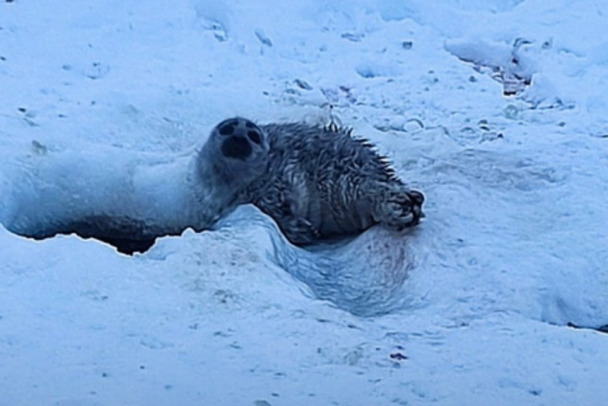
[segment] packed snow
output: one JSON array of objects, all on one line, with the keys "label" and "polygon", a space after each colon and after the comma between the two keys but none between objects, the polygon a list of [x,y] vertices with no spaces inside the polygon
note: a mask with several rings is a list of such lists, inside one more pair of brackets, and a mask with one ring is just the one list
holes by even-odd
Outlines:
[{"label": "packed snow", "polygon": [[[169,405],[504,405],[601,405],[608,396],[608,204],[608,74],[608,2],[589,0],[444,0],[440,2],[377,0],[272,2],[257,0],[4,1],[0,5],[0,406]],[[352,239],[298,249],[285,240],[272,220],[252,206],[241,206],[206,231],[159,238],[150,250],[130,257],[99,241],[66,234],[37,241],[26,236],[89,211],[113,214],[143,209],[171,223],[187,210],[187,169],[215,123],[236,114],[263,123],[293,121],[342,124],[374,142],[407,184],[426,193],[424,222],[401,234],[375,227]]]}]

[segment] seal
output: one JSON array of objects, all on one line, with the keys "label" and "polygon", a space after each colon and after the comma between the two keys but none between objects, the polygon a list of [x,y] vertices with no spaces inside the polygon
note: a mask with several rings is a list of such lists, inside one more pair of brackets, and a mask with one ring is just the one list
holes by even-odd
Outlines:
[{"label": "seal", "polygon": [[[257,161],[255,177],[243,171],[238,175],[252,180],[250,184],[235,196],[234,201],[241,203],[252,203],[265,213],[272,217],[288,240],[297,245],[309,244],[321,239],[356,234],[376,224],[398,231],[418,224],[422,215],[423,193],[409,188],[398,178],[385,157],[378,154],[372,144],[367,140],[353,137],[351,129],[339,128],[329,128],[299,123],[257,125],[248,119],[236,117],[222,122],[214,129],[206,147],[221,154],[231,169],[236,167],[233,162],[244,158]],[[258,150],[260,145],[268,146],[255,155],[250,155],[251,151]],[[265,170],[259,169],[265,156]],[[231,182],[231,174],[226,181]]]},{"label": "seal", "polygon": [[385,157],[377,153],[373,145],[365,139],[353,137],[351,129],[316,126],[303,123],[271,124],[258,126],[245,118],[235,117],[218,125],[220,134],[227,122],[235,129],[229,136],[246,139],[246,132],[253,130],[257,137],[247,139],[249,143],[255,143],[258,135],[269,144],[267,165],[261,176],[252,182],[239,197],[238,201],[252,203],[265,213],[272,217],[288,240],[297,245],[305,245],[327,238],[344,236],[359,233],[376,224],[398,231],[418,224],[422,215],[423,193],[409,188],[398,178]]}]

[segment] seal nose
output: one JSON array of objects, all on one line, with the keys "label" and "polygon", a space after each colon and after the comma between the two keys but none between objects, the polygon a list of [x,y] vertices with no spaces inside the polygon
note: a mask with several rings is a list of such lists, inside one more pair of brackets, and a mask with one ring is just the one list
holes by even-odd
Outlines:
[{"label": "seal nose", "polygon": [[222,144],[221,149],[224,156],[236,159],[242,160],[246,160],[252,153],[252,148],[249,142],[245,137],[241,136],[234,135],[226,139]]},{"label": "seal nose", "polygon": [[409,196],[413,203],[419,206],[421,206],[423,203],[425,199],[424,196],[421,192],[414,190],[412,190],[409,192]]},{"label": "seal nose", "polygon": [[421,192],[414,190],[409,190],[408,196],[412,203],[412,209],[413,217],[412,224],[415,225],[419,223],[422,218],[426,217],[422,209],[422,205],[424,201],[424,196]]}]

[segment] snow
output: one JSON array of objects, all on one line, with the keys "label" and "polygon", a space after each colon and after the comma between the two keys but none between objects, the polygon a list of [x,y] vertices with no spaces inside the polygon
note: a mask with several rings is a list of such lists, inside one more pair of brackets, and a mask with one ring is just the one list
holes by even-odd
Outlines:
[{"label": "snow", "polygon": [[[531,1],[383,0],[274,2],[234,0],[35,2],[0,2],[0,271],[0,405],[307,405],[526,404],[530,405],[603,404],[607,396],[608,335],[595,330],[608,324],[608,173],[604,169],[608,163],[608,43],[605,38],[608,4],[590,0]],[[391,158],[400,177],[426,194],[424,223],[401,235],[374,227],[351,241],[304,250],[289,245],[270,219],[251,206],[240,207],[208,231],[162,238],[146,253],[126,257],[107,244],[70,235],[35,241],[15,234],[73,216],[80,210],[129,212],[150,203],[150,215],[175,220],[188,200],[187,170],[193,156],[217,121],[237,114],[263,123],[281,121],[340,122],[373,141]]]}]

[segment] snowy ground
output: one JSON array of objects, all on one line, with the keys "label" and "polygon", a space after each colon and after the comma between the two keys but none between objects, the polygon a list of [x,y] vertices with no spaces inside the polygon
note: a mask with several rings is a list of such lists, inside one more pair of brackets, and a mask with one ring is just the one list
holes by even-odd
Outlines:
[{"label": "snowy ground", "polygon": [[[445,0],[440,3],[415,0],[265,2],[260,0],[36,1],[17,0],[0,2],[0,274],[0,406],[167,405],[412,405],[434,403],[449,405],[601,405],[608,396],[608,336],[595,330],[608,324],[608,63],[608,3],[591,0]],[[132,179],[130,169],[153,169],[190,157],[218,121],[233,114],[264,122],[302,119],[325,123],[332,117],[374,141],[392,159],[400,177],[426,194],[426,220],[414,231],[401,236],[373,228],[348,244],[305,251],[288,245],[269,219],[252,207],[242,207],[221,222],[216,230],[161,239],[150,251],[129,258],[98,242],[67,235],[36,242],[16,235],[32,216],[53,221],[77,209],[68,202],[88,197],[101,206],[121,204],[109,190]],[[177,185],[146,178],[171,198]]]}]

